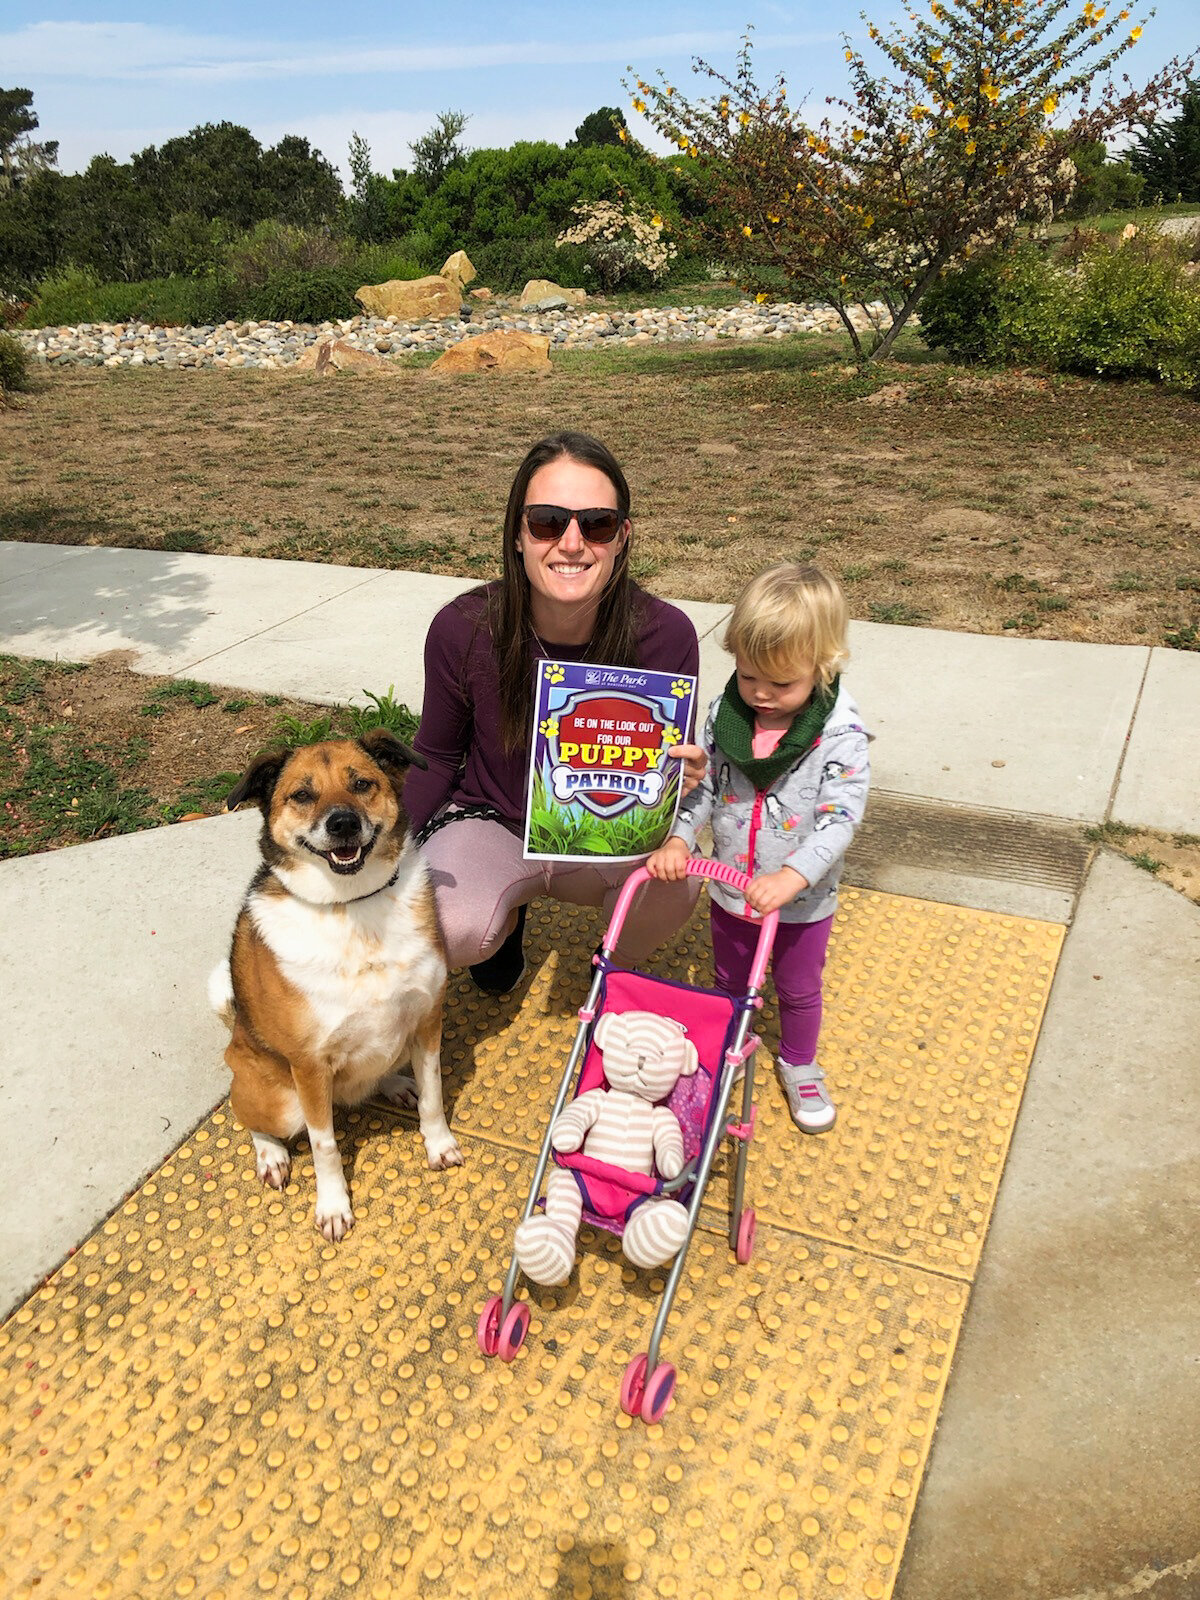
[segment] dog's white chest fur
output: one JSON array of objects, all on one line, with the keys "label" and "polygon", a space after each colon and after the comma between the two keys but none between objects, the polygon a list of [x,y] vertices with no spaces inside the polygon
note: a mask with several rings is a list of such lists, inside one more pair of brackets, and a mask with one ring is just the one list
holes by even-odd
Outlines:
[{"label": "dog's white chest fur", "polygon": [[[325,1059],[334,1073],[377,1078],[405,1053],[415,1027],[429,1015],[431,997],[437,994],[447,977],[444,959],[429,935],[423,902],[427,887],[424,865],[414,853],[404,860],[397,883],[365,898],[344,904],[316,905],[291,895],[252,894],[247,907],[257,930],[273,954],[282,976],[304,996],[314,1023],[313,1050]],[[351,1085],[338,1084],[336,1098]]]}]

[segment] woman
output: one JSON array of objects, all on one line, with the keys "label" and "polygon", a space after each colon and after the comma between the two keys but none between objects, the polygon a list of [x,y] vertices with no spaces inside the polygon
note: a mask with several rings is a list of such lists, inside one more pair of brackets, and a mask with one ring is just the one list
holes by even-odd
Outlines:
[{"label": "woman", "polygon": [[[669,672],[696,673],[699,653],[695,630],[684,613],[640,589],[630,578],[630,491],[621,468],[606,447],[586,434],[564,432],[541,441],[528,452],[511,487],[504,527],[503,577],[451,601],[433,619],[425,645],[425,700],[415,743],[429,769],[411,769],[404,798],[414,830],[423,831],[450,967],[469,966],[475,983],[487,993],[505,994],[517,985],[524,971],[523,934],[526,904],[541,893],[565,903],[611,907],[632,865],[529,861],[522,855],[535,663],[539,658],[633,666]],[[628,917],[620,948],[623,961],[639,962],[682,925],[696,900],[696,881],[648,884]],[[704,754],[697,746],[677,746],[672,753],[685,759],[685,790],[703,774]]]}]

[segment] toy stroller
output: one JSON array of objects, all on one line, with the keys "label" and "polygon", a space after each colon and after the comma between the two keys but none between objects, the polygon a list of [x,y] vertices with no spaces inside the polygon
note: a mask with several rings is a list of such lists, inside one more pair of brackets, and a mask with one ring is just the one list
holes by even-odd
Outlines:
[{"label": "toy stroller", "polygon": [[[519,1245],[539,1209],[568,1214],[563,1226],[570,1249],[554,1270],[574,1266],[574,1233],[580,1221],[622,1237],[626,1256],[639,1265],[673,1262],[646,1352],[632,1357],[619,1391],[622,1410],[649,1423],[660,1421],[670,1403],[676,1380],[676,1367],[657,1358],[717,1149],[726,1133],[739,1143],[728,1238],[739,1263],[751,1260],[756,1214],[743,1205],[748,1143],[754,1132],[754,1055],[760,1040],[749,1032],[777,929],[778,912],[764,916],[746,995],[738,997],[620,968],[612,960],[633,897],[650,874],[638,867],[623,886],[599,952],[593,958],[594,976],[541,1148],[517,1237]],[[478,1318],[477,1337],[482,1352],[511,1362],[524,1341],[531,1318],[529,1303],[514,1297],[522,1266],[515,1249],[501,1295],[490,1297]],[[653,1145],[654,1164],[641,1171],[619,1164],[621,1153],[638,1148],[624,1121],[614,1138],[587,1141],[611,1160],[578,1151],[588,1125],[596,1132],[609,1101],[620,1098],[620,1090],[632,1086],[642,1099],[627,1095],[629,1117],[642,1113]],[[716,879],[744,893],[751,878],[718,862],[691,857],[687,875]],[[727,1106],[743,1068],[741,1121],[726,1122]],[[655,1089],[665,1084],[663,1102],[651,1106]],[[538,1199],[552,1157],[546,1200]],[[572,1105],[564,1115],[569,1090],[578,1073]],[[538,1285],[565,1279],[538,1274]],[[606,1059],[614,1082],[606,1080]]]}]

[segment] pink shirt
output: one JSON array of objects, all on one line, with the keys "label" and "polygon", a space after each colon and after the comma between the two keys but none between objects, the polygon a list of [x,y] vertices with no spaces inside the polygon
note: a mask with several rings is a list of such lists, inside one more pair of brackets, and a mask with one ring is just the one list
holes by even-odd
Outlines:
[{"label": "pink shirt", "polygon": [[754,734],[752,738],[752,751],[754,759],[763,759],[772,754],[788,730],[784,728],[774,729],[764,729],[756,719]]}]

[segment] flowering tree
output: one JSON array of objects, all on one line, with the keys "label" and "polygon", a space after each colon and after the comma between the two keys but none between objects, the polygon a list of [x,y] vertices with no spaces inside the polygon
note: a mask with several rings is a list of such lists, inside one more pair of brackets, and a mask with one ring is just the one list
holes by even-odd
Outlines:
[{"label": "flowering tree", "polygon": [[[1127,9],[1062,0],[932,0],[927,17],[907,7],[908,23],[885,33],[871,24],[867,33],[887,63],[877,76],[849,40],[844,41],[853,99],[829,101],[834,113],[812,126],[790,105],[782,77],[765,93],[755,82],[748,35],[731,78],[698,60],[693,69],[713,83],[713,95],[690,102],[660,75],[657,85],[637,79],[632,106],[698,164],[710,196],[704,231],[761,301],[784,284],[835,306],[861,360],[883,358],[941,270],[985,243],[1005,242],[1023,227],[1048,222],[1056,200],[1068,194],[1074,177],[1069,150],[1153,117],[1186,76],[1186,65],[1174,60],[1141,89],[1116,86],[1107,74],[1143,33]],[[891,323],[865,346],[850,311],[877,298],[887,305]],[[1074,108],[1067,126],[1050,129],[1060,105]]]},{"label": "flowering tree", "polygon": [[608,201],[598,201],[575,209],[573,225],[556,238],[556,246],[573,245],[585,247],[591,264],[604,290],[609,293],[630,278],[645,277],[655,284],[666,276],[676,252],[675,245],[663,238],[663,221],[657,214],[648,220],[631,206]]}]

